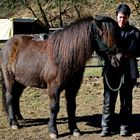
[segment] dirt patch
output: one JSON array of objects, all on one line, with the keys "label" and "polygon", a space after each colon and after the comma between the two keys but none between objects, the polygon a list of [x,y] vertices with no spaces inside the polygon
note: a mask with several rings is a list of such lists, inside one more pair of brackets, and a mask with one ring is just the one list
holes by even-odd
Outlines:
[{"label": "dirt patch", "polygon": [[[49,113],[49,101],[47,95],[47,90],[43,90],[35,88],[26,88],[26,89],[22,95],[21,100],[21,108],[22,116],[23,114],[25,120],[22,122],[20,122],[20,129],[15,131],[10,129],[8,125],[7,119],[3,111],[0,114],[0,139],[3,140],[39,140],[44,140],[49,139],[48,129]],[[82,133],[82,137],[78,138],[80,140],[96,140],[96,139],[100,140],[105,139],[112,140],[116,139],[118,140],[122,140],[123,139],[119,136],[119,132],[116,128],[116,131],[114,135],[110,137],[105,138],[101,138],[99,135],[101,129],[100,125],[102,109],[102,99],[103,101],[102,95],[103,91],[102,78],[99,78],[93,77],[91,78],[84,78],[83,82],[79,91],[79,93],[77,97],[77,112],[76,110],[77,118],[77,123]],[[69,136],[69,131],[67,125],[67,115],[66,111],[65,102],[64,91],[61,95],[60,107],[60,111],[58,115],[57,123],[58,123],[59,139],[67,140],[68,139],[73,140],[77,139],[72,136],[70,134]],[[140,115],[139,111],[140,105],[140,96],[139,91],[140,93],[140,88],[136,87],[135,86],[133,97],[133,136],[124,139],[128,139],[135,140],[140,138],[140,120],[139,122]],[[116,114],[119,112],[119,100],[117,101],[116,110]],[[114,121],[114,127],[118,127],[116,123]],[[2,107],[0,103],[0,110],[2,110]],[[117,114],[116,116],[116,120],[118,116]],[[0,95],[0,99],[1,101],[1,97]]]},{"label": "dirt patch", "polygon": [[[49,136],[48,132],[49,110],[49,102],[47,94],[47,90],[42,90],[35,88],[29,88],[28,86],[22,95],[21,100],[21,108],[22,116],[23,114],[25,120],[22,122],[20,122],[20,129],[15,131],[10,129],[8,125],[6,116],[2,111],[0,114],[0,139],[3,140],[46,140],[50,139]],[[102,99],[103,101],[102,95],[103,91],[102,78],[99,78],[94,77],[90,78],[84,78],[83,82],[79,91],[79,93],[77,97],[77,112],[76,110],[77,118],[77,123],[82,133],[82,136],[77,139],[82,140],[113,140],[115,139],[120,140],[124,140],[119,135],[119,131],[117,130],[118,124],[115,123],[118,121],[114,121],[114,127],[116,127],[116,131],[114,135],[110,137],[105,138],[101,138],[99,135],[101,129],[100,125],[102,109]],[[64,91],[61,95],[60,108],[60,112],[59,112],[57,121],[58,125],[59,137],[58,139],[67,140],[77,140],[73,136],[69,135],[69,131],[67,125],[67,116],[65,104],[65,100]],[[140,93],[140,89],[139,87],[135,87],[133,97],[133,136],[125,138],[124,139],[131,140],[135,140],[140,138],[140,109],[139,111],[140,105],[140,96],[139,91]],[[118,99],[116,107],[116,112],[118,115],[119,109],[119,99]],[[0,103],[0,110],[2,110],[2,107]],[[0,97],[0,102],[1,100],[1,95]],[[116,119],[118,119],[117,116]]]}]

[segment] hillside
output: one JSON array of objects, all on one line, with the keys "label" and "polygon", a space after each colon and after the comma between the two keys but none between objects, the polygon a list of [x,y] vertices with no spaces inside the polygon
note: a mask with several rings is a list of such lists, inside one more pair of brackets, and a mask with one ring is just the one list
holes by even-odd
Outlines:
[{"label": "hillside", "polygon": [[[140,26],[140,18],[137,13],[135,5],[129,0],[123,0],[125,1],[117,0],[105,0],[107,1],[102,0],[98,1],[92,0],[81,0],[81,2],[80,2],[73,6],[73,5],[69,3],[69,1],[64,2],[61,6],[62,15],[62,19],[64,24],[65,25],[74,20],[77,18],[78,18],[78,16],[74,7],[75,5],[77,9],[80,15],[80,16],[91,15],[93,16],[97,14],[101,14],[110,16],[114,18],[115,18],[115,9],[117,5],[121,2],[125,2],[131,7],[132,13],[130,19],[130,23],[138,27]],[[16,18],[27,17],[32,18],[34,17],[31,11],[18,2],[14,5],[16,6],[7,6],[7,4],[1,1],[0,4],[0,9],[1,15],[0,17],[9,18]],[[55,5],[42,1],[41,5],[49,22],[50,26],[59,27],[60,23],[59,7]],[[43,22],[43,19],[40,11],[37,5],[37,4],[36,0],[34,0],[30,2],[30,5],[36,16],[39,19]],[[137,4],[136,1],[137,0],[135,0],[135,4]]]}]

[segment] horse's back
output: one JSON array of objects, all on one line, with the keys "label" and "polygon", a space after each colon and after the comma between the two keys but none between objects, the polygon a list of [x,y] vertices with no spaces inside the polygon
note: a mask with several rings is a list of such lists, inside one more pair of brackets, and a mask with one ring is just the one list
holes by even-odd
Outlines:
[{"label": "horse's back", "polygon": [[[5,45],[2,49],[1,54],[1,58],[2,64],[7,71],[11,74],[14,75],[15,80],[25,85],[38,86],[39,83],[40,85],[44,82],[41,78],[41,72],[44,68],[45,64],[47,61],[47,54],[46,50],[43,50],[43,49],[45,45],[46,41],[42,41],[31,36],[17,35],[15,35],[5,43]],[[42,80],[42,83],[39,82]],[[46,84],[44,83],[45,84],[41,86],[43,86]]]}]

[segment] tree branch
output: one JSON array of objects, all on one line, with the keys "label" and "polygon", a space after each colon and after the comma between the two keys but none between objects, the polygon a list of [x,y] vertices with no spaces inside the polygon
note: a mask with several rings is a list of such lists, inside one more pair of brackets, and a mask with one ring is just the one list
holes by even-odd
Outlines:
[{"label": "tree branch", "polygon": [[137,6],[133,0],[130,0],[130,1],[133,5],[134,6],[136,11],[138,15],[140,15],[140,11],[139,13]]},{"label": "tree branch", "polygon": [[43,19],[47,28],[49,29],[50,27],[48,20],[43,9],[39,0],[37,0],[38,6],[39,8]]}]

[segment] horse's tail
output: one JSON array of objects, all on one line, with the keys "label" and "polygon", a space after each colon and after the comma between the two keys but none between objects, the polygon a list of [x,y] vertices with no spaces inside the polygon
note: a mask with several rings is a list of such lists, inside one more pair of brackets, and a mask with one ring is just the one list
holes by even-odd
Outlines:
[{"label": "horse's tail", "polygon": [[[1,89],[2,89],[2,106],[3,108],[2,109],[4,111],[7,112],[7,109],[6,109],[7,107],[6,107],[6,98],[5,98],[6,86],[5,86],[5,81],[4,81],[3,71],[2,71],[1,52],[0,52],[0,77],[1,77],[0,82],[1,83]],[[0,50],[1,51],[1,50]]]}]

